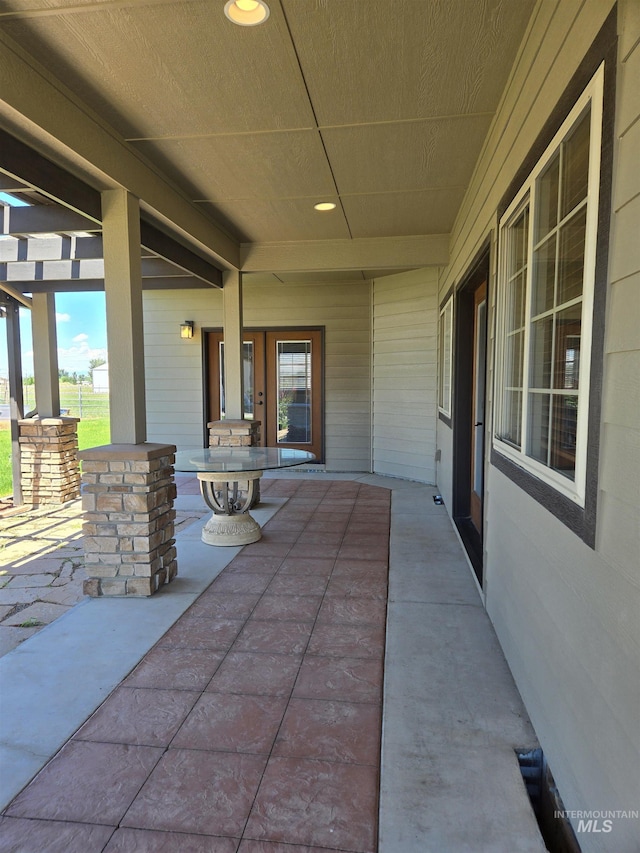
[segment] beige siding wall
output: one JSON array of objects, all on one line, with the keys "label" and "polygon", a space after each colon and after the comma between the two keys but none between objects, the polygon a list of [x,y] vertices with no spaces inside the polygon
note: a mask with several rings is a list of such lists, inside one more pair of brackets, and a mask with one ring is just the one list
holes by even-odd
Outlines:
[{"label": "beige siding wall", "polygon": [[[357,281],[337,284],[318,283],[267,285],[244,285],[244,314],[246,327],[325,326],[325,425],[327,469],[335,471],[370,471],[370,282]],[[203,440],[203,393],[201,329],[222,327],[222,293],[212,290],[145,292],[145,351],[147,384],[148,440],[174,442],[182,448],[201,447]],[[180,341],[178,326],[185,319],[196,320],[196,334],[191,341]]]},{"label": "beige siding wall", "polygon": [[377,473],[431,483],[435,482],[436,379],[437,297],[438,270],[434,268],[380,278],[374,282],[373,291],[373,470]]},{"label": "beige siding wall", "polygon": [[[640,680],[637,673],[640,656],[640,526],[637,519],[640,500],[640,262],[638,236],[640,232],[640,124],[637,92],[640,85],[640,4],[635,0],[621,0],[619,6],[619,57],[617,91],[615,169],[606,332],[597,536],[594,551],[491,465],[486,468],[485,562],[487,607],[568,809],[634,809],[640,801],[640,741]],[[536,10],[452,236],[451,265],[441,283],[440,296],[459,279],[488,235],[495,236],[497,203],[614,4],[605,0],[542,0]],[[611,834],[583,833],[578,837],[584,853],[637,850],[640,840],[639,821],[616,820]],[[450,477],[451,431],[439,421],[437,443],[443,454],[440,475]],[[496,275],[492,275],[490,337],[493,341]],[[451,481],[439,483],[442,494],[451,494]]]},{"label": "beige siding wall", "polygon": [[[183,449],[202,447],[204,431],[201,327],[220,326],[222,322],[222,292],[212,288],[207,290],[161,291],[147,291],[143,293],[147,416],[147,436],[149,441],[172,443]],[[194,339],[180,340],[179,325],[186,320],[193,320],[196,324]]]}]

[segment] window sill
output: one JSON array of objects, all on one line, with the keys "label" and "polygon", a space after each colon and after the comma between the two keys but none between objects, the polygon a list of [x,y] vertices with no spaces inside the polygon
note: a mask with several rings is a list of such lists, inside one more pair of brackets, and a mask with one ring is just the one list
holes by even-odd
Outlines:
[{"label": "window sill", "polygon": [[491,464],[528,495],[547,510],[581,539],[591,548],[595,548],[595,500],[589,501],[587,496],[586,505],[594,507],[591,512],[560,492],[554,487],[534,475],[501,453],[494,447],[491,452]]}]

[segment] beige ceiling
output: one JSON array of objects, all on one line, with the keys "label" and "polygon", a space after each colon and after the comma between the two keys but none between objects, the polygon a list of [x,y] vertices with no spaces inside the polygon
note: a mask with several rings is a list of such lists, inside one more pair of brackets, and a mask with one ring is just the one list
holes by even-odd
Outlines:
[{"label": "beige ceiling", "polygon": [[[0,28],[42,63],[185,192],[192,201],[242,243],[397,237],[450,232],[534,5],[534,0],[269,0],[271,16],[264,26],[242,29],[224,18],[222,0],[0,0]],[[336,200],[336,211],[320,214],[312,208],[320,200]]]}]

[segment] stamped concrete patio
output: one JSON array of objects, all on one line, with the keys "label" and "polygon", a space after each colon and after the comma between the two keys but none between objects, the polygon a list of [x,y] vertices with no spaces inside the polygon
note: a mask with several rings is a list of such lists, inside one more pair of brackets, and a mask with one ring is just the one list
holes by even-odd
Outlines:
[{"label": "stamped concrete patio", "polygon": [[253,512],[264,528],[262,541],[243,548],[213,548],[200,542],[203,506],[192,478],[179,477],[178,510],[191,520],[177,534],[180,577],[150,600],[85,599],[0,659],[2,707],[0,851],[196,853],[315,853],[340,850],[356,853],[427,853],[431,851],[544,851],[519,771],[514,749],[535,747],[536,740],[444,507],[434,505],[430,487],[373,476],[298,474],[263,479],[261,506]]},{"label": "stamped concrete patio", "polygon": [[[0,657],[8,652],[52,622],[84,599],[83,584],[85,578],[82,533],[83,517],[81,499],[58,506],[31,508],[25,506],[14,508],[10,501],[0,501]],[[189,510],[177,510],[175,528],[178,532],[205,515],[206,506]],[[198,493],[198,483],[192,478],[184,478],[181,487],[181,494]]]}]

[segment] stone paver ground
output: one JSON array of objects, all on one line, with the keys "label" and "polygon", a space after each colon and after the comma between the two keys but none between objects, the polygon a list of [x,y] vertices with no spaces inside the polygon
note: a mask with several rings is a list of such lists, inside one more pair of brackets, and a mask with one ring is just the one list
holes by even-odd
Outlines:
[{"label": "stone paver ground", "polygon": [[[8,504],[3,504],[0,514],[0,656],[4,655],[84,599],[83,582],[85,578],[82,536],[82,501],[78,499],[59,506],[14,509]],[[206,511],[185,511],[178,508],[175,523],[176,533],[203,516]],[[198,488],[196,477],[176,478],[179,494],[197,494]]]}]

